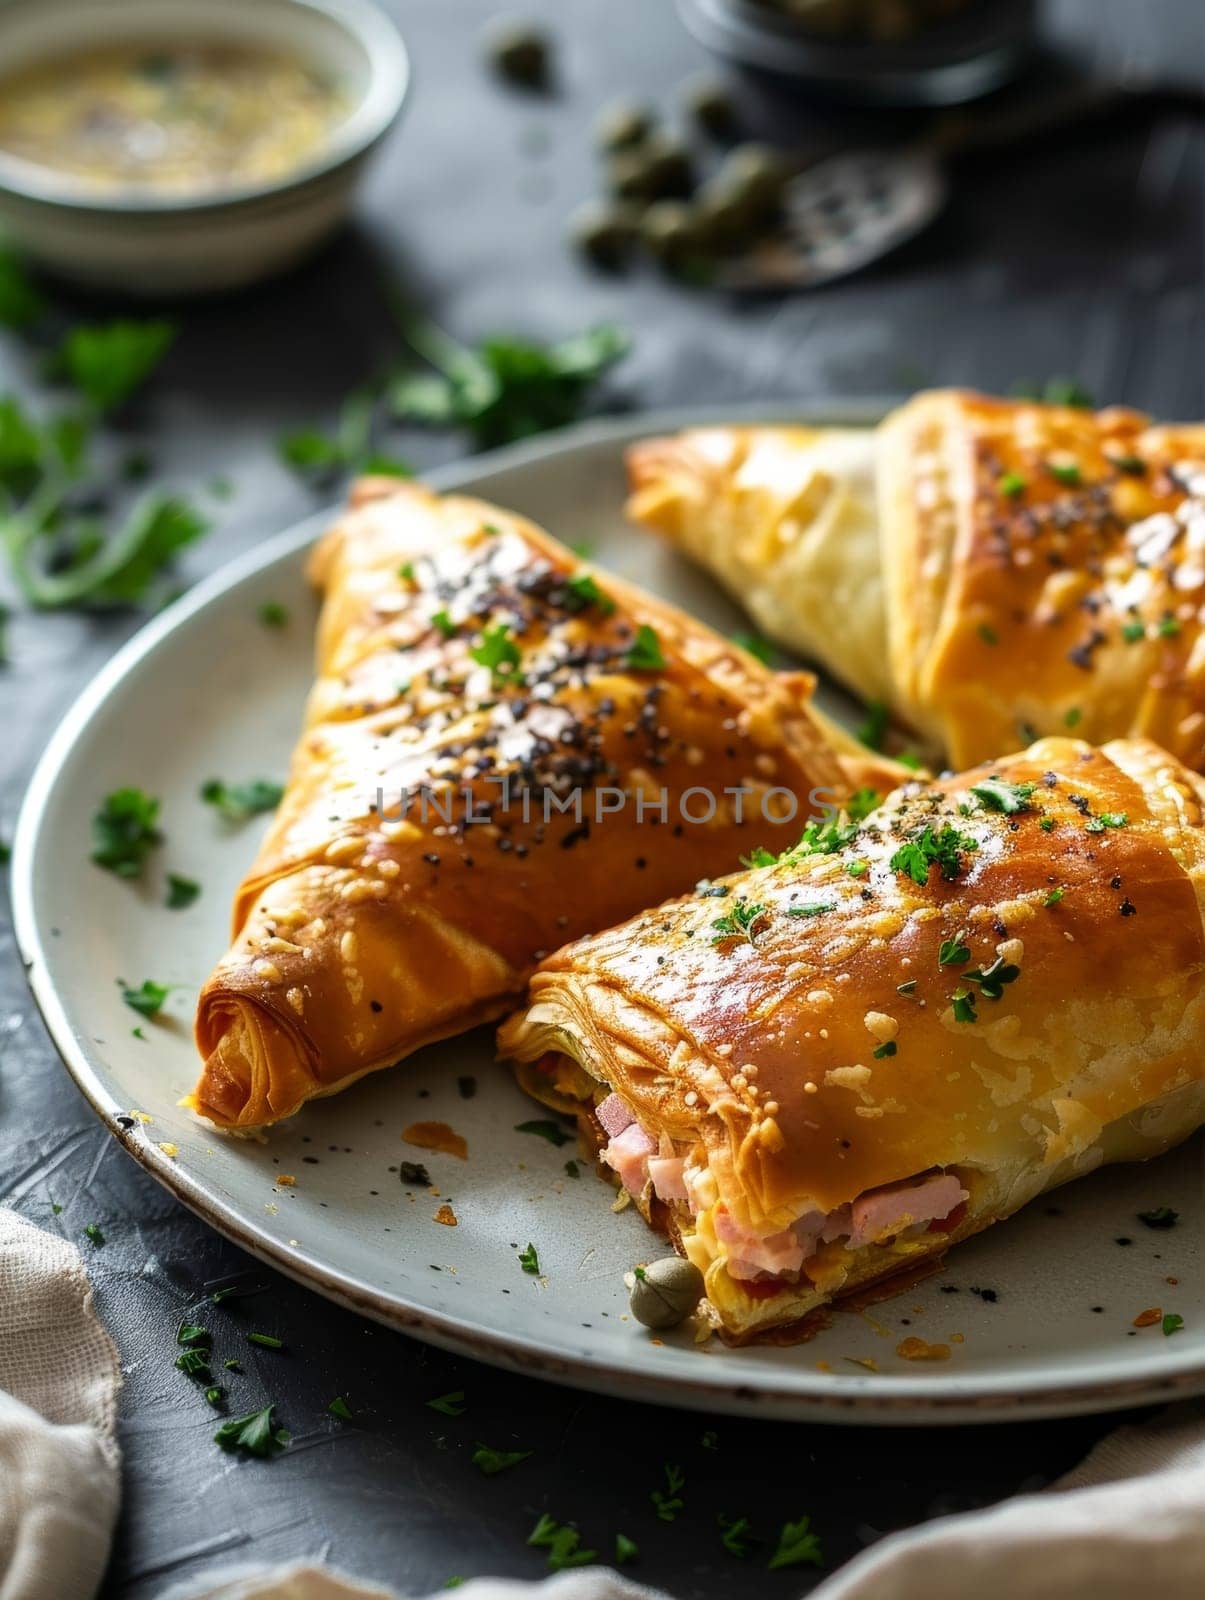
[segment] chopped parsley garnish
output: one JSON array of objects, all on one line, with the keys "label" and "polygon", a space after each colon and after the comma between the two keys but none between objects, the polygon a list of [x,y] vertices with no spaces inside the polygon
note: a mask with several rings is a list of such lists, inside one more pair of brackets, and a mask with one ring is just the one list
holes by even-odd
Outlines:
[{"label": "chopped parsley garnish", "polygon": [[537,1119],[515,1125],[514,1131],[537,1136],[546,1140],[552,1145],[559,1147],[572,1142],[573,1136],[557,1123],[549,1119]]},{"label": "chopped parsley garnish", "polygon": [[1179,1221],[1179,1213],[1167,1206],[1162,1206],[1149,1211],[1138,1214],[1138,1218],[1148,1227],[1157,1230],[1166,1230],[1171,1228]]},{"label": "chopped parsley garnish", "polygon": [[855,878],[860,878],[866,875],[869,870],[868,863],[862,860],[854,860],[846,865],[845,870],[848,875]]},{"label": "chopped parsley garnish", "polygon": [[148,1018],[153,1018],[159,1013],[169,993],[169,987],[147,979],[136,989],[125,986],[121,989],[122,998],[126,1005]]},{"label": "chopped parsley garnish", "polygon": [[729,913],[712,921],[711,926],[716,931],[711,940],[713,946],[735,939],[744,940],[751,944],[755,942],[755,928],[759,921],[769,912],[765,905],[746,902],[737,902]]},{"label": "chopped parsley garnish", "polygon": [[181,1351],[174,1361],[175,1367],[188,1376],[207,1383],[211,1380],[210,1364],[211,1358],[208,1348],[189,1348]]},{"label": "chopped parsley garnish", "polygon": [[862,787],[849,797],[843,808],[845,812],[852,821],[859,822],[865,819],[878,805],[882,797],[879,791],[871,787]]},{"label": "chopped parsley garnish", "polygon": [[78,326],[70,330],[52,359],[53,369],[75,387],[98,412],[113,410],[126,401],[147,379],[166,354],[176,337],[176,325],[164,319],[120,319],[104,324]]},{"label": "chopped parsley garnish", "polygon": [[412,468],[406,463],[378,449],[374,443],[380,389],[375,386],[363,386],[350,392],[341,403],[334,431],[329,434],[311,426],[295,429],[281,436],[277,443],[280,456],[287,465],[316,482],[325,482],[343,471],[399,477],[412,476]]},{"label": "chopped parsley garnish", "polygon": [[990,646],[997,646],[999,642],[999,635],[993,627],[985,623],[980,623],[976,631],[981,641]]},{"label": "chopped parsley garnish", "polygon": [[1043,906],[1047,908],[1057,905],[1065,896],[1065,889],[1061,887],[1057,887],[1048,891],[1043,900]]},{"label": "chopped parsley garnish", "polygon": [[349,1421],[353,1419],[353,1413],[342,1396],[336,1396],[328,1405],[327,1409],[328,1413],[343,1421]]},{"label": "chopped parsley garnish", "polygon": [[918,985],[918,980],[912,979],[897,985],[897,993],[907,996],[915,993]]},{"label": "chopped parsley garnish", "polygon": [[635,671],[653,671],[665,668],[666,663],[657,634],[648,624],[641,624],[634,640],[627,650],[625,663],[628,668]]},{"label": "chopped parsley garnish", "polygon": [[1120,454],[1109,457],[1111,463],[1119,472],[1129,475],[1143,475],[1146,471],[1146,464],[1140,457],[1126,454]]},{"label": "chopped parsley garnish", "polygon": [[564,1167],[565,1175],[572,1179],[580,1179],[580,1170],[579,1163],[575,1160],[571,1159],[565,1162]]},{"label": "chopped parsley garnish", "polygon": [[147,1042],[147,1037],[141,1026],[135,1026],[131,1031],[131,1036],[136,1038],[143,1042]]},{"label": "chopped parsley garnish", "polygon": [[520,648],[510,636],[509,624],[501,623],[484,630],[481,645],[470,648],[469,655],[479,664],[488,667],[495,685],[504,682],[520,684],[524,681],[520,668],[522,659]]},{"label": "chopped parsley garnish", "polygon": [[247,1287],[236,1283],[223,1286],[211,1292],[210,1299],[213,1304],[220,1304],[230,1298],[244,1298],[266,1292],[266,1285],[254,1285]]},{"label": "chopped parsley garnish", "polygon": [[739,857],[742,866],[751,869],[762,868],[774,865],[779,859],[777,855],[762,845],[756,845],[748,856]]},{"label": "chopped parsley garnish", "polygon": [[1166,1313],[1162,1318],[1161,1324],[1163,1335],[1167,1337],[1182,1329],[1185,1325],[1184,1318],[1176,1313]]},{"label": "chopped parsley garnish", "polygon": [[808,823],[798,843],[787,854],[790,858],[818,854],[832,854],[846,847],[858,836],[859,828],[857,822],[842,824],[833,818],[825,822],[813,821]]},{"label": "chopped parsley garnish", "polygon": [[787,914],[794,917],[810,918],[819,916],[835,909],[835,904],[829,903],[815,902],[796,907],[789,907]]},{"label": "chopped parsley garnish", "polygon": [[760,635],[751,631],[740,631],[731,636],[733,642],[767,666],[772,666],[775,653],[772,643]]},{"label": "chopped parsley garnish", "polygon": [[1129,826],[1129,818],[1127,813],[1103,813],[1092,818],[1086,825],[1085,832],[1096,834],[1102,833],[1107,829],[1123,829]]},{"label": "chopped parsley garnish", "polygon": [[167,877],[168,888],[165,903],[169,909],[183,909],[193,904],[201,892],[201,886],[196,881],[170,872]]},{"label": "chopped parsley garnish", "polygon": [[817,1536],[810,1531],[810,1518],[805,1516],[793,1523],[788,1521],[781,1531],[776,1549],[768,1563],[769,1570],[803,1564],[823,1566],[824,1559]]},{"label": "chopped parsley garnish", "polygon": [[1039,823],[1040,830],[1047,833],[1053,832],[1057,824],[1055,818],[1048,816],[1044,816]]},{"label": "chopped parsley garnish", "polygon": [[681,1492],[685,1485],[685,1475],[680,1467],[674,1464],[666,1464],[663,1469],[666,1482],[666,1491],[654,1490],[649,1497],[658,1518],[666,1522],[673,1522],[684,1507],[685,1503],[681,1496]]},{"label": "chopped parsley garnish", "polygon": [[1081,468],[1075,463],[1058,463],[1047,461],[1046,466],[1049,473],[1060,484],[1066,486],[1078,486],[1083,482]]},{"label": "chopped parsley garnish", "polygon": [[397,570],[397,575],[405,581],[411,583],[415,582],[415,562],[408,560],[400,565]]},{"label": "chopped parsley garnish", "polygon": [[1145,635],[1145,624],[1141,621],[1135,620],[1124,623],[1121,630],[1123,639],[1128,643],[1139,642]]},{"label": "chopped parsley garnish", "polygon": [[1006,472],[998,479],[998,487],[1001,493],[1009,498],[1016,498],[1024,492],[1027,486],[1027,482],[1023,475],[1016,472]]},{"label": "chopped parsley garnish", "polygon": [[630,1564],[638,1559],[639,1553],[638,1544],[620,1531],[615,1538],[615,1559],[617,1565]]},{"label": "chopped parsley garnish", "polygon": [[921,771],[922,761],[914,751],[904,750],[899,752],[896,758],[897,762],[915,772]]},{"label": "chopped parsley garnish", "polygon": [[965,964],[971,957],[971,950],[957,939],[944,940],[939,949],[938,961],[940,967]]},{"label": "chopped parsley garnish", "polygon": [[630,348],[630,338],[615,326],[601,325],[548,345],[507,337],[492,337],[471,348],[463,346],[431,322],[395,302],[402,335],[411,350],[434,370],[408,369],[392,380],[387,398],[394,415],[401,421],[436,427],[467,429],[477,448],[491,448],[577,421],[595,384]]},{"label": "chopped parsley garnish", "polygon": [[700,1442],[702,1448],[712,1451],[718,1450],[718,1435],[716,1431],[708,1429],[701,1435]]},{"label": "chopped parsley garnish", "polygon": [[105,1237],[99,1225],[90,1222],[83,1230],[84,1236],[95,1246],[103,1246],[106,1242]]},{"label": "chopped parsley garnish", "polygon": [[580,1548],[580,1532],[570,1524],[561,1525],[545,1513],[539,1519],[526,1542],[529,1546],[546,1548],[548,1552],[547,1563],[550,1569],[557,1571],[570,1567],[589,1565],[597,1559],[597,1550]]},{"label": "chopped parsley garnish", "polygon": [[978,984],[983,998],[998,1000],[1003,996],[1003,987],[1016,981],[1020,974],[1020,968],[1015,965],[1006,964],[1002,957],[998,957],[992,964],[983,970],[973,969],[963,974],[964,980]]},{"label": "chopped parsley garnish", "polygon": [[260,606],[258,612],[259,621],[265,626],[276,629],[280,629],[286,627],[289,621],[289,613],[282,603],[274,601],[267,601]]},{"label": "chopped parsley garnish", "polygon": [[990,776],[981,782],[971,786],[971,792],[991,810],[1010,815],[1029,809],[1028,802],[1036,787],[1034,783],[1012,784],[996,776]]},{"label": "chopped parsley garnish", "polygon": [[191,1346],[210,1345],[212,1341],[211,1333],[203,1325],[182,1321],[177,1330],[176,1343],[182,1346]]},{"label": "chopped parsley garnish", "polygon": [[220,1410],[224,1409],[225,1401],[224,1391],[219,1386],[210,1386],[205,1391],[205,1400],[212,1408]]},{"label": "chopped parsley garnish", "polygon": [[432,624],[442,635],[446,639],[453,637],[457,631],[457,625],[453,620],[446,608],[442,608],[433,614],[430,620]]},{"label": "chopped parsley garnish", "polygon": [[241,1451],[254,1457],[267,1458],[284,1449],[290,1441],[291,1435],[283,1429],[275,1427],[273,1416],[275,1405],[270,1404],[259,1411],[225,1422],[214,1434],[214,1441],[226,1452]]},{"label": "chopped parsley garnish", "polygon": [[156,826],[161,802],[139,789],[131,787],[110,792],[92,819],[92,861],[121,877],[133,879],[140,875],[149,852],[163,841]]},{"label": "chopped parsley garnish", "polygon": [[1082,719],[1082,710],[1077,707],[1071,707],[1064,715],[1064,725],[1069,729],[1076,727]]},{"label": "chopped parsley garnish", "polygon": [[887,705],[879,700],[867,704],[865,718],[856,731],[855,736],[863,744],[874,750],[880,750],[888,726],[889,714]]},{"label": "chopped parsley garnish", "polygon": [[1165,638],[1178,636],[1180,632],[1180,623],[1174,616],[1167,614],[1159,621],[1158,632],[1160,636]]},{"label": "chopped parsley garnish", "polygon": [[722,1512],[717,1515],[717,1525],[721,1532],[721,1543],[730,1554],[742,1559],[748,1555],[752,1544],[759,1542],[753,1533],[747,1517],[732,1518]]},{"label": "chopped parsley garnish", "polygon": [[254,779],[242,784],[227,784],[218,778],[205,781],[200,791],[200,798],[219,812],[222,817],[233,823],[241,823],[254,816],[274,810],[279,804],[284,792],[283,785],[272,780]]},{"label": "chopped parsley garnish", "polygon": [[955,1021],[966,1023],[973,1023],[977,1021],[974,996],[970,991],[964,988],[960,988],[950,997]]},{"label": "chopped parsley garnish", "polygon": [[533,1243],[529,1242],[528,1246],[518,1256],[520,1265],[524,1273],[535,1276],[540,1275],[540,1267],[537,1250]]},{"label": "chopped parsley garnish", "polygon": [[962,852],[976,850],[979,844],[974,838],[960,832],[947,823],[936,834],[931,825],[926,824],[894,852],[888,864],[893,871],[907,874],[913,881],[922,886],[927,884],[931,866],[937,865],[944,880],[949,881],[956,879],[962,866]]},{"label": "chopped parsley garnish", "polygon": [[896,1041],[892,1040],[888,1040],[879,1045],[873,1052],[874,1059],[882,1059],[892,1057],[897,1054],[898,1047]]},{"label": "chopped parsley garnish", "polygon": [[472,1462],[485,1476],[492,1476],[510,1468],[529,1458],[533,1451],[500,1451],[487,1446],[478,1441],[476,1449],[471,1458]]},{"label": "chopped parsley garnish", "polygon": [[252,1331],[245,1334],[247,1342],[265,1348],[278,1351],[284,1348],[283,1340],[277,1337],[259,1332]]},{"label": "chopped parsley garnish", "polygon": [[427,1407],[449,1417],[459,1417],[466,1409],[464,1391],[452,1391],[442,1396],[429,1400],[425,1403]]},{"label": "chopped parsley garnish", "polygon": [[584,573],[571,576],[566,583],[566,589],[571,600],[569,609],[574,610],[596,609],[602,616],[612,615],[616,609],[616,603],[605,592],[592,574]]}]

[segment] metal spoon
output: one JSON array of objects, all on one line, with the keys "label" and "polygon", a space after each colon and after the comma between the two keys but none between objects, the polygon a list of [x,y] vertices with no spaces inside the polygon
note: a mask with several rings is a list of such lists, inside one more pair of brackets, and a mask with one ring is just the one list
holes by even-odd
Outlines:
[{"label": "metal spoon", "polygon": [[898,149],[866,148],[820,159],[789,180],[783,196],[784,226],[779,232],[756,242],[747,253],[723,261],[714,280],[722,289],[749,290],[813,287],[855,273],[905,244],[933,221],[945,205],[950,191],[949,161],[957,157],[1017,148],[1041,135],[1106,116],[1179,107],[1200,115],[1205,108],[1205,93],[1194,88],[1146,83],[1080,85],[1008,111],[957,115],[942,120],[927,137]]}]

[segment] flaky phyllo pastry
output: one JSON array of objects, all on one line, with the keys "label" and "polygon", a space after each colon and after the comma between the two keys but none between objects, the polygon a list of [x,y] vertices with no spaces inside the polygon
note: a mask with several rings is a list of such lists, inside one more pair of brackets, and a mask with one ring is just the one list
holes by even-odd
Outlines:
[{"label": "flaky phyllo pastry", "polygon": [[1090,411],[951,392],[921,394],[873,431],[742,427],[700,429],[634,446],[629,455],[634,518],[661,531],[714,572],[770,635],[820,662],[865,697],[884,702],[960,766],[1069,728],[1094,742],[1125,736],[1152,737],[1197,770],[1205,769],[1205,639],[1199,615],[1205,596],[1205,426],[1156,426],[1129,410]]},{"label": "flaky phyllo pastry", "polygon": [[921,1265],[1050,1189],[1105,1163],[1162,1153],[1205,1121],[1204,781],[1150,743],[1122,740],[1100,749],[1053,737],[1003,761],[935,784],[909,783],[862,820],[814,824],[786,855],[560,950],[535,972],[526,1008],[503,1026],[500,1043],[532,1095],[577,1117],[586,1138],[643,1211],[705,1274],[708,1315],[731,1338],[796,1324],[827,1302]]},{"label": "flaky phyllo pastry", "polygon": [[317,676],[282,806],[233,906],[233,945],[200,993],[195,1035],[205,1063],[193,1099],[200,1113],[226,1127],[267,1124],[428,1043],[497,1017],[516,1003],[532,968],[554,948],[733,866],[768,831],[782,848],[810,813],[866,777],[853,762],[848,775],[808,710],[809,679],[771,673],[746,652],[623,581],[589,569],[530,523],[475,500],[446,498],[390,479],[362,484],[353,507],[315,551],[311,574],[325,595],[317,646]]}]

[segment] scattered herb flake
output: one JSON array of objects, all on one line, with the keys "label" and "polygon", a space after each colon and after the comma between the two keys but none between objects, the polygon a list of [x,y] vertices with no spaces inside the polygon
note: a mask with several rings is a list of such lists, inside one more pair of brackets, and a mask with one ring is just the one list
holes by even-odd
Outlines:
[{"label": "scattered herb flake", "polygon": [[1027,486],[1027,482],[1022,474],[1015,472],[1006,472],[998,479],[998,488],[1003,495],[1009,498],[1015,498],[1023,494]]},{"label": "scattered herb flake", "polygon": [[84,1236],[95,1246],[102,1246],[107,1242],[99,1225],[90,1222],[83,1230]]},{"label": "scattered herb flake", "polygon": [[747,1517],[732,1518],[722,1512],[717,1515],[717,1525],[721,1532],[721,1543],[729,1553],[741,1559],[747,1556],[753,1544],[759,1542],[753,1532]]},{"label": "scattered herb flake", "polygon": [[863,744],[874,750],[880,750],[888,727],[889,714],[887,705],[881,701],[874,701],[867,704],[863,721],[857,729],[855,736]]},{"label": "scattered herb flake", "polygon": [[769,912],[765,905],[739,901],[729,913],[712,921],[711,926],[716,932],[710,941],[714,946],[735,939],[745,940],[752,945],[755,941],[755,928],[759,921]]},{"label": "scattered herb flake", "polygon": [[146,979],[137,990],[123,985],[121,992],[122,998],[126,1005],[148,1018],[153,1018],[159,1013],[169,993],[169,986]]},{"label": "scattered herb flake", "polygon": [[159,800],[134,787],[118,789],[107,795],[92,819],[92,861],[121,877],[133,879],[139,876],[151,850],[162,842],[162,836],[156,825],[160,807]]},{"label": "scattered herb flake", "polygon": [[174,1366],[186,1375],[201,1382],[207,1383],[211,1382],[210,1359],[209,1349],[189,1348],[183,1350],[175,1359]]},{"label": "scattered herb flake", "polygon": [[465,1410],[465,1391],[453,1391],[425,1402],[427,1407],[449,1417],[459,1417]]},{"label": "scattered herb flake", "polygon": [[605,617],[615,613],[616,604],[599,585],[595,577],[589,573],[574,574],[567,580],[566,588],[572,602],[570,609],[581,610],[593,608]]},{"label": "scattered herb flake", "polygon": [[787,1521],[780,1534],[777,1547],[768,1564],[769,1570],[804,1564],[820,1567],[825,1564],[818,1537],[810,1531],[810,1518],[805,1516],[793,1523]]},{"label": "scattered herb flake", "polygon": [[993,647],[999,644],[999,635],[993,627],[985,623],[980,623],[977,628],[977,633],[982,642]]},{"label": "scattered herb flake", "polygon": [[342,1421],[349,1421],[353,1420],[353,1414],[344,1398],[337,1395],[328,1405],[327,1412]]},{"label": "scattered herb flake", "polygon": [[179,1346],[209,1346],[212,1342],[212,1337],[208,1329],[201,1325],[182,1320],[177,1330],[176,1341]]},{"label": "scattered herb flake", "polygon": [[844,811],[853,822],[861,822],[878,806],[882,798],[880,791],[871,787],[863,787],[855,791],[844,805]]},{"label": "scattered herb flake", "polygon": [[1138,1214],[1139,1219],[1148,1227],[1157,1230],[1166,1230],[1172,1228],[1179,1221],[1179,1213],[1167,1206],[1163,1206]]},{"label": "scattered herb flake", "polygon": [[533,1451],[502,1451],[491,1448],[478,1441],[477,1446],[471,1458],[472,1462],[485,1476],[492,1476],[508,1469],[531,1457]]},{"label": "scattered herb flake", "polygon": [[660,1521],[673,1522],[684,1508],[685,1503],[681,1496],[681,1492],[685,1485],[685,1474],[679,1466],[666,1463],[663,1469],[666,1483],[666,1490],[653,1490],[649,1498]]},{"label": "scattered herb flake", "polygon": [[968,990],[963,988],[956,991],[951,997],[954,1019],[959,1022],[968,1023],[973,1023],[977,1021],[974,995]]},{"label": "scattered herb flake", "polygon": [[634,1563],[639,1558],[639,1548],[636,1542],[620,1531],[615,1537],[615,1559],[618,1566]]},{"label": "scattered herb flake", "polygon": [[1102,833],[1107,829],[1123,829],[1129,826],[1129,818],[1127,813],[1103,813],[1089,820],[1084,831],[1094,834]]},{"label": "scattered herb flake", "polygon": [[906,874],[919,885],[927,885],[931,866],[936,864],[939,868],[942,878],[949,882],[956,879],[962,867],[962,853],[977,850],[978,842],[972,837],[960,832],[947,823],[936,833],[930,824],[926,824],[894,852],[889,861],[890,870]]},{"label": "scattered herb flake", "polygon": [[201,886],[196,881],[174,873],[169,873],[167,877],[168,888],[165,903],[170,910],[183,909],[192,905],[201,894]]},{"label": "scattered herb flake", "polygon": [[480,644],[470,648],[469,654],[474,661],[490,670],[492,682],[496,685],[507,682],[521,685],[524,680],[520,670],[522,659],[521,649],[510,635],[510,625],[504,622],[484,629]]},{"label": "scattered herb flake", "polygon": [[991,810],[1010,815],[1030,809],[1029,800],[1036,787],[1034,783],[1012,784],[996,776],[990,776],[981,782],[971,786],[970,792]]},{"label": "scattered herb flake", "polygon": [[897,1042],[891,1039],[880,1044],[873,1052],[874,1059],[882,1059],[892,1057],[897,1054],[898,1048]]},{"label": "scattered herb flake", "polygon": [[1161,1326],[1164,1337],[1170,1336],[1185,1326],[1183,1317],[1176,1313],[1166,1313],[1162,1318]]},{"label": "scattered herb flake", "polygon": [[654,671],[664,669],[667,664],[657,635],[653,628],[646,624],[640,624],[634,640],[628,648],[625,660],[626,667],[634,671]]},{"label": "scattered herb flake", "polygon": [[950,939],[942,942],[939,949],[938,961],[940,967],[965,964],[971,957],[971,950],[957,939]]},{"label": "scattered herb flake", "polygon": [[272,780],[254,779],[242,784],[228,784],[217,778],[205,782],[200,791],[200,798],[231,823],[241,823],[257,815],[274,810],[279,804],[284,792],[283,785]]},{"label": "scattered herb flake", "polygon": [[789,907],[787,914],[794,917],[805,918],[812,918],[826,913],[835,909],[835,903],[827,903],[815,902],[796,907]]},{"label": "scattered herb flake", "polygon": [[246,1332],[245,1338],[248,1342],[261,1347],[278,1351],[284,1348],[283,1340],[275,1336],[255,1331]]},{"label": "scattered herb flake", "polygon": [[533,1243],[529,1243],[525,1250],[520,1253],[518,1259],[524,1273],[536,1276],[540,1275],[540,1267],[537,1250]]},{"label": "scattered herb flake", "polygon": [[258,608],[258,620],[266,627],[277,629],[284,629],[289,623],[289,613],[284,605],[276,601],[266,601]]},{"label": "scattered herb flake", "polygon": [[772,666],[775,654],[774,648],[770,641],[759,634],[749,631],[741,631],[732,635],[732,642],[753,656],[767,666]]},{"label": "scattered herb flake", "polygon": [[549,1119],[540,1119],[525,1122],[514,1126],[514,1131],[533,1135],[544,1139],[557,1148],[573,1141],[573,1136],[557,1123]]},{"label": "scattered herb flake", "polygon": [[1061,887],[1056,887],[1048,891],[1045,896],[1043,902],[1044,907],[1049,908],[1058,904],[1065,896],[1065,889]]},{"label": "scattered herb flake", "polygon": [[274,1426],[275,1404],[269,1404],[259,1411],[226,1422],[214,1433],[214,1440],[224,1450],[230,1452],[239,1451],[262,1459],[267,1458],[287,1447],[291,1437],[288,1432]]}]

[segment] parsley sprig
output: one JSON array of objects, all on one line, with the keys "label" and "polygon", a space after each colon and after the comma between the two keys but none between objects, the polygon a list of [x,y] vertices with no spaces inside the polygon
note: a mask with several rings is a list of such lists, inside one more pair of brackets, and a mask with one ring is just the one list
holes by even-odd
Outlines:
[{"label": "parsley sprig", "polygon": [[889,865],[893,871],[905,874],[920,886],[928,884],[931,866],[937,865],[943,880],[954,881],[963,867],[963,854],[978,850],[978,841],[947,823],[937,830],[927,823],[900,845],[890,858]]},{"label": "parsley sprig", "polygon": [[733,906],[732,911],[712,921],[711,926],[716,931],[711,940],[712,945],[718,945],[734,939],[743,940],[751,944],[755,942],[757,924],[768,914],[768,906],[741,901]]}]

